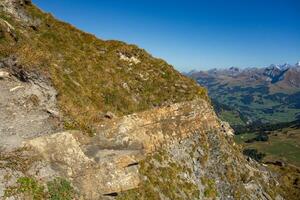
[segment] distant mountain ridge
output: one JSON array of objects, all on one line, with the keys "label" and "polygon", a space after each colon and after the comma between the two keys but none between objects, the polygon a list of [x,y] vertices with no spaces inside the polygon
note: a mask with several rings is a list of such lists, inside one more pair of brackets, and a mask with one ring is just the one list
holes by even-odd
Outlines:
[{"label": "distant mountain ridge", "polygon": [[[300,78],[300,61],[293,65],[287,63],[278,65],[279,64],[271,64],[270,66],[262,68],[255,68],[257,67],[249,68],[243,68],[233,67],[222,69],[218,69],[214,68],[206,71],[201,71],[193,70],[185,74],[193,78],[197,78],[200,74],[200,76],[205,76],[205,75],[214,77],[217,76],[233,77],[238,78],[247,78],[252,81],[255,80],[265,81],[274,84],[281,81],[285,80],[285,78],[289,79],[293,78],[297,78],[297,76],[292,76],[290,75],[294,73],[297,74]],[[297,87],[300,87],[295,80],[289,80],[291,84]]]},{"label": "distant mountain ridge", "polygon": [[225,69],[213,69],[205,71],[196,71],[194,70],[185,74],[188,76],[196,80],[200,85],[202,85],[209,89],[209,93],[219,114],[224,119],[228,121],[233,125],[242,125],[254,123],[276,123],[293,121],[300,118],[300,62],[292,65],[287,63],[279,65],[273,64],[267,67],[261,68],[243,68],[232,67]]}]

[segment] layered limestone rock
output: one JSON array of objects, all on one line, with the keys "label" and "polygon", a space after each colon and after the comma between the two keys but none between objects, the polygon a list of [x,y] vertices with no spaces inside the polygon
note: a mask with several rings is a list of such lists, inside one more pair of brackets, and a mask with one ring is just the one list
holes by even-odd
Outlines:
[{"label": "layered limestone rock", "polygon": [[213,112],[210,104],[203,100],[197,100],[195,101],[173,104],[166,107],[154,109],[140,113],[127,116],[100,124],[96,129],[97,133],[93,140],[94,140],[96,146],[102,143],[107,148],[130,149],[140,149],[146,153],[150,153],[158,149],[165,144],[170,144],[181,140],[190,136],[194,131],[199,129],[208,130],[219,126],[218,120],[216,116]]},{"label": "layered limestone rock", "polygon": [[97,199],[104,195],[116,193],[139,187],[140,181],[140,176],[138,171],[140,161],[146,158],[147,155],[187,138],[197,130],[209,130],[218,126],[218,122],[216,117],[212,111],[211,107],[205,100],[196,100],[198,101],[180,103],[127,116],[108,121],[104,124],[99,125],[96,135],[92,137],[86,136],[79,132],[64,132],[41,137],[26,142],[25,146],[42,156],[43,160],[47,162],[61,176],[66,178],[71,181],[81,194],[87,199]]},{"label": "layered limestone rock", "polygon": [[[210,104],[203,100],[189,101],[113,119],[99,125],[96,135],[92,137],[84,135],[79,131],[70,131],[47,135],[26,141],[23,148],[35,157],[28,168],[18,173],[33,176],[39,180],[51,180],[55,176],[63,177],[70,181],[83,199],[103,199],[107,198],[134,199],[209,199],[213,198],[220,199],[265,199],[280,198],[273,189],[276,182],[272,175],[261,166],[253,161],[249,162],[244,158],[234,146],[233,141],[216,116]],[[12,183],[16,179],[14,175],[13,180],[7,181]],[[49,171],[53,173],[44,173],[40,171]]]},{"label": "layered limestone rock", "polygon": [[136,165],[130,166],[130,164],[139,162],[139,155],[133,151],[104,150],[101,155],[92,155],[85,151],[84,146],[73,136],[77,134],[82,134],[79,132],[63,132],[48,136],[40,137],[26,142],[26,146],[42,155],[43,159],[49,163],[62,176],[73,182],[73,183],[86,199],[97,199],[101,195],[103,195],[130,189],[137,187],[139,183],[138,170]]}]

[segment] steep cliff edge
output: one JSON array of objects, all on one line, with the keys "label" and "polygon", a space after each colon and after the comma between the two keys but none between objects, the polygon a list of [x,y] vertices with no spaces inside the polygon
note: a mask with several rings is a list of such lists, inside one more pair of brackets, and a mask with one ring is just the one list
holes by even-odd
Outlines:
[{"label": "steep cliff edge", "polygon": [[0,0],[0,91],[2,95],[0,99],[0,138],[0,199],[85,199],[89,200],[106,199],[161,199],[165,200],[186,199],[282,199],[281,192],[276,176],[268,171],[264,166],[244,157],[231,138],[232,130],[217,118],[209,102],[205,90],[189,79],[183,76],[162,60],[154,58],[144,51],[135,46],[116,41],[102,41],[67,24],[57,21],[49,14],[43,13],[27,0]]}]

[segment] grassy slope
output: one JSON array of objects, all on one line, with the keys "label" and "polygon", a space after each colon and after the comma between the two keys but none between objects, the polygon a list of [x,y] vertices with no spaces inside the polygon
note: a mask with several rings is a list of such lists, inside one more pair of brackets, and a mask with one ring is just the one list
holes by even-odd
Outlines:
[{"label": "grassy slope", "polygon": [[[122,115],[140,111],[164,104],[189,100],[196,98],[207,98],[206,90],[200,87],[193,81],[183,76],[175,70],[163,60],[154,58],[145,51],[133,45],[129,45],[118,41],[104,41],[99,39],[92,35],[83,32],[66,23],[58,21],[49,14],[44,13],[38,9],[33,5],[26,5],[25,8],[33,19],[41,22],[37,27],[32,28],[4,13],[0,14],[1,19],[8,21],[16,30],[17,42],[7,34],[1,34],[0,43],[0,59],[13,55],[17,56],[19,62],[24,69],[41,73],[49,77],[60,94],[58,96],[60,108],[70,117],[71,122],[66,125],[71,128],[76,127],[87,128],[92,124],[101,120],[101,113],[111,111],[118,115]],[[131,65],[126,61],[119,59],[119,52],[129,57],[133,56],[139,59],[141,63]],[[1,32],[5,33],[5,27],[1,26]]]},{"label": "grassy slope", "polygon": [[290,128],[284,128],[283,130],[279,130],[273,131],[269,135],[269,139],[267,142],[263,142],[243,143],[246,141],[256,136],[255,133],[242,134],[235,136],[236,142],[242,144],[246,148],[254,148],[261,152],[266,154],[263,160],[264,162],[271,161],[282,160],[300,167],[300,129]]}]

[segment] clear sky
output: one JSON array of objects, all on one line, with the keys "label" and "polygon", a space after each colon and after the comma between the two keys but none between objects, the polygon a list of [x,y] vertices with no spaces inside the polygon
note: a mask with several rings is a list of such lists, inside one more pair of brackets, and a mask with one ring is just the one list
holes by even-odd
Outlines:
[{"label": "clear sky", "polygon": [[217,67],[221,68],[234,66],[243,67],[254,67],[265,66],[273,63],[278,64],[287,62],[293,64],[300,60],[300,0],[46,0],[34,0],[32,1],[45,11],[50,12],[59,19],[68,22],[85,31],[93,34],[103,39],[114,39],[136,44],[156,57],[163,58],[180,71],[188,71],[192,69],[207,69]]}]

